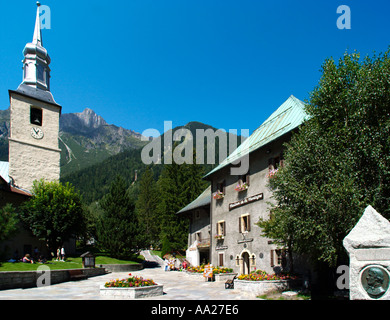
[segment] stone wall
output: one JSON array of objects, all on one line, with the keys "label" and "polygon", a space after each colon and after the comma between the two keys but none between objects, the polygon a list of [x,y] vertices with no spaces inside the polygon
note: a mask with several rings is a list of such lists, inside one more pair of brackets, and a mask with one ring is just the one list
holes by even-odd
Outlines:
[{"label": "stone wall", "polygon": [[301,281],[299,280],[281,280],[259,281],[254,281],[242,280],[234,279],[234,289],[240,291],[245,292],[249,294],[260,295],[275,291],[282,291],[290,289],[300,285]]},{"label": "stone wall", "polygon": [[[0,290],[8,289],[23,288],[29,288],[37,286],[37,281],[40,276],[45,275],[41,272],[33,271],[11,271],[7,272],[0,272]],[[51,284],[54,284],[69,281],[70,277],[69,271],[74,269],[66,269],[61,270],[50,270],[50,280]],[[84,269],[76,269],[78,270],[82,270],[83,274],[89,277],[106,274],[105,268],[86,268]]]},{"label": "stone wall", "polygon": [[104,268],[109,272],[120,272],[135,271],[142,270],[143,268],[143,264],[139,263],[140,264],[106,264],[98,265],[103,268]]},{"label": "stone wall", "polygon": [[[60,174],[60,152],[58,140],[59,132],[59,124],[60,108],[19,94],[13,93],[11,97],[10,120],[9,157],[9,174],[14,180],[15,185],[23,189],[31,191],[32,185],[34,180],[39,180],[43,178],[48,181],[59,180]],[[31,129],[36,126],[30,123],[30,109],[32,106],[42,109],[42,126],[39,127],[43,130],[44,135],[42,139],[34,139],[31,135]]]}]

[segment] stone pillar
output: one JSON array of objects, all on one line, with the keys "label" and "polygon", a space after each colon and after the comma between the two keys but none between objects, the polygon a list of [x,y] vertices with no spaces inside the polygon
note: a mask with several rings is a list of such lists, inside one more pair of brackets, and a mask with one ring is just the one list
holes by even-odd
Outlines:
[{"label": "stone pillar", "polygon": [[389,280],[390,278],[390,222],[382,216],[372,207],[368,206],[365,210],[362,216],[356,225],[344,239],[343,244],[348,253],[350,260],[349,276],[350,300],[390,300]]}]

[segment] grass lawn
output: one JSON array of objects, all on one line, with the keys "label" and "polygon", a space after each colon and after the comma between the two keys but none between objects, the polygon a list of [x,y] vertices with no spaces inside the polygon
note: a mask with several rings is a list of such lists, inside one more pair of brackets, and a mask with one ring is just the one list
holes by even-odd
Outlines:
[{"label": "grass lawn", "polygon": [[[5,271],[35,271],[40,265],[45,265],[49,267],[53,270],[64,269],[71,269],[82,268],[82,257],[68,257],[65,262],[58,261],[52,260],[45,264],[37,263],[32,264],[19,262],[15,263],[5,262],[0,262],[0,272]],[[105,256],[96,256],[95,265],[98,266],[101,264],[133,264],[140,263],[144,258],[140,256],[136,259],[139,261],[124,260],[120,260],[112,258]]]}]

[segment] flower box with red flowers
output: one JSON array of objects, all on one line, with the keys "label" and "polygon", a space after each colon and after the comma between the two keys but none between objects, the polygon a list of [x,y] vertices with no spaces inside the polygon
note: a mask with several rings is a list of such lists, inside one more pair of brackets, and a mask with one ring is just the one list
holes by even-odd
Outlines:
[{"label": "flower box with red flowers", "polygon": [[122,279],[118,279],[109,281],[100,287],[100,291],[101,295],[106,296],[110,296],[116,298],[122,298],[126,299],[131,298],[135,299],[161,295],[163,294],[163,285],[159,285],[151,279],[146,279],[142,277],[134,276],[130,273],[128,278]]}]

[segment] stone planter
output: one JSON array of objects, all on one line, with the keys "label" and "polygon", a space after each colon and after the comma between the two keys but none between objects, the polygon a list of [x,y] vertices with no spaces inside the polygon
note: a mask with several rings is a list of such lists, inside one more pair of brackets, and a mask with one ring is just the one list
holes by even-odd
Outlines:
[{"label": "stone planter", "polygon": [[261,295],[273,291],[281,291],[288,290],[295,286],[299,284],[299,280],[272,280],[256,281],[242,280],[234,279],[234,289],[249,293],[252,293],[256,295]]},{"label": "stone planter", "polygon": [[[219,274],[214,274],[213,279],[213,281],[220,282],[226,282],[226,280],[231,279],[232,279],[238,274],[236,273],[221,273]],[[203,273],[199,273],[191,272],[186,271],[186,275],[187,274],[195,279],[203,281],[207,281],[207,280],[203,275]]]},{"label": "stone planter", "polygon": [[238,274],[236,273],[219,273],[221,274],[216,274],[214,275],[216,283],[217,282],[226,282],[228,280],[233,280],[233,278]]},{"label": "stone planter", "polygon": [[151,297],[156,296],[163,295],[163,285],[157,285],[141,287],[106,287],[101,284],[100,291],[101,296],[111,297],[115,298],[124,299],[134,299]]}]

